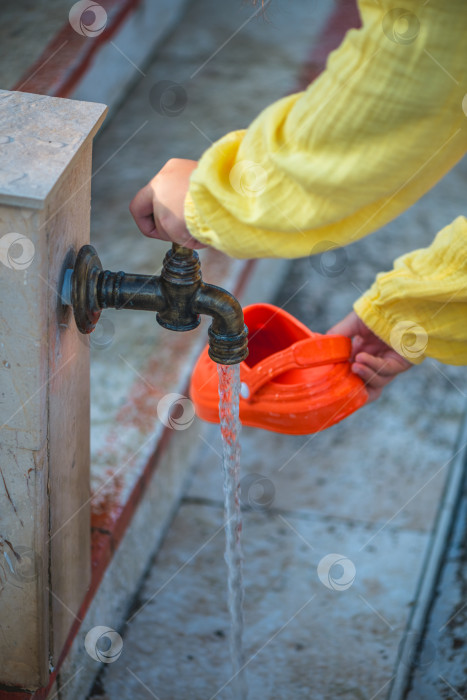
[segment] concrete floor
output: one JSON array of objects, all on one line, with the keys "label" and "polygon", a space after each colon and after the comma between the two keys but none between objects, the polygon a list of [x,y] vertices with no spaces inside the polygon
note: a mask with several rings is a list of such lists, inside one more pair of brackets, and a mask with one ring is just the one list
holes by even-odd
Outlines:
[{"label": "concrete floor", "polygon": [[407,700],[435,700],[465,698],[467,694],[467,676],[466,653],[467,627],[467,553],[466,549],[467,537],[467,492],[464,486],[463,496],[441,576],[437,587],[435,600],[418,658]]},{"label": "concrete floor", "polygon": [[21,0],[20,7],[15,3],[2,3],[0,10],[0,44],[2,48],[2,60],[0,60],[0,89],[11,89],[27,72],[30,67],[39,57],[47,44],[68,21],[68,14],[72,4],[66,0],[47,0],[47,4],[35,0]]},{"label": "concrete floor", "polygon": [[[244,518],[246,647],[251,697],[285,700],[347,698],[370,700],[387,697],[396,668],[407,661],[398,651],[415,599],[464,409],[467,385],[465,368],[444,367],[428,360],[387,389],[381,399],[324,433],[308,437],[290,437],[244,428],[242,442],[245,514]],[[252,15],[252,7],[238,3],[228,9],[213,0],[197,0],[97,144],[95,167],[130,136],[133,142],[114,158],[113,167],[95,178],[94,196],[109,206],[99,208],[93,218],[94,238],[105,265],[113,269],[128,254],[137,266],[146,264],[151,243],[124,236],[131,222],[126,209],[128,198],[171,155],[197,157],[207,144],[230,129],[245,126],[259,109],[293,88],[294,78],[327,14],[327,2],[274,4],[268,12],[271,23],[259,19],[248,22],[190,82],[188,107],[164,133],[164,144],[157,141],[159,114],[150,111],[148,93],[154,81],[168,78],[181,81],[191,74]],[[132,607],[123,635],[123,653],[116,663],[108,664],[95,689],[93,698],[230,699],[225,565],[223,555],[219,430],[214,425],[193,447],[193,476],[181,507]],[[348,312],[355,297],[402,252],[428,244],[438,230],[464,210],[467,163],[462,163],[406,214],[373,236],[346,249],[341,276],[328,277],[307,259],[293,262],[275,301],[317,331],[324,331]],[[411,700],[444,697],[439,673],[458,688],[466,672],[452,653],[455,670],[448,664],[426,676],[422,664],[414,679]],[[316,570],[321,558],[332,553],[341,554],[351,583],[344,591],[331,590],[322,583]],[[108,353],[94,365],[95,378],[107,373]],[[453,609],[445,606],[439,613],[438,628],[447,623]],[[96,417],[104,421],[105,405],[95,400]],[[111,353],[117,353],[119,338],[115,337]],[[108,211],[115,228],[110,236]],[[158,266],[155,254],[151,252],[151,264]]]}]

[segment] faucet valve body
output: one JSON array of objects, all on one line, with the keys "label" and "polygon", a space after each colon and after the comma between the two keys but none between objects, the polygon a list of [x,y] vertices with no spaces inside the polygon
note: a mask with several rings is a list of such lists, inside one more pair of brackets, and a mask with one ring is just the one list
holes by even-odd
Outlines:
[{"label": "faucet valve body", "polygon": [[196,328],[200,322],[200,316],[192,310],[191,302],[198,288],[202,282],[201,268],[198,254],[189,249],[180,247],[176,250],[169,250],[164,259],[161,277],[161,284],[164,297],[168,300],[167,309],[157,314],[156,319],[161,326],[174,331],[190,330]]},{"label": "faucet valve body", "polygon": [[157,311],[156,319],[162,327],[175,331],[184,331],[194,329],[200,324],[200,314],[210,315],[213,319],[209,332],[209,356],[216,362],[227,365],[239,363],[248,356],[247,328],[244,324],[243,313],[239,302],[224,289],[203,283],[198,253],[173,243],[172,249],[166,253],[161,276],[127,274],[121,271],[117,272],[104,271],[96,251],[91,245],[84,245],[78,253],[73,270],[66,270],[61,296],[63,305],[72,305],[75,320],[79,331],[87,334],[93,331],[104,308],[143,310]]}]

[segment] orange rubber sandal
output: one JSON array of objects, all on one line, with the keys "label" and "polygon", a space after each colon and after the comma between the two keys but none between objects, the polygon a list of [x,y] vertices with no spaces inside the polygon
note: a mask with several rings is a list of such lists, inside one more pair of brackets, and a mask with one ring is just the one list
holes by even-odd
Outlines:
[{"label": "orange rubber sandal", "polygon": [[[240,397],[240,417],[242,424],[288,434],[308,434],[320,431],[342,420],[366,403],[368,395],[362,380],[352,372],[350,362],[351,340],[343,336],[314,333],[283,309],[269,304],[253,304],[244,309],[245,322],[249,330],[249,356],[240,365],[241,390]],[[205,421],[219,423],[218,377],[216,363],[209,358],[207,345],[196,363],[190,386],[190,393],[197,415]]]}]

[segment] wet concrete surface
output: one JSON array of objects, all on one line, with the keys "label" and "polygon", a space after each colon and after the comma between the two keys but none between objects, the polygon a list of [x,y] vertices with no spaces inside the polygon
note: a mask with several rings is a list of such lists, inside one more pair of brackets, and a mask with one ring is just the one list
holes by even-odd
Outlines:
[{"label": "wet concrete surface", "polygon": [[419,652],[407,700],[447,700],[467,697],[467,655],[466,651],[467,639],[467,491],[464,486],[462,499],[441,575],[438,584],[431,614]]},{"label": "wet concrete surface", "polygon": [[[346,522],[339,519],[270,511],[245,513],[243,534],[245,565],[245,646],[250,697],[255,698],[367,698],[377,695],[391,674],[410,600],[415,591],[417,572],[413,565],[423,554],[426,539],[422,534],[386,528],[373,546],[367,544],[374,531],[367,524]],[[134,617],[124,637],[124,651],[118,663],[109,668],[103,682],[108,698],[128,697],[142,692],[142,682],[159,698],[231,699],[228,641],[229,621],[226,607],[223,518],[221,505],[199,505],[188,500],[181,508],[133,611]],[[354,584],[342,592],[323,586],[317,575],[317,565],[324,556],[337,550],[354,562],[357,572]],[[403,553],[395,563],[395,551]]]}]

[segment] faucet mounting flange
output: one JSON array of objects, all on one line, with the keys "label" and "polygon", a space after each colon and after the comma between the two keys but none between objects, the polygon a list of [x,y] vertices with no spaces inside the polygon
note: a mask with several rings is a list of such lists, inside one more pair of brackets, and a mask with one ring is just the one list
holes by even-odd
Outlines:
[{"label": "faucet mounting flange", "polygon": [[73,310],[75,321],[79,331],[84,334],[89,334],[94,330],[101,314],[101,308],[97,302],[97,296],[96,292],[99,275],[103,270],[101,262],[94,248],[89,245],[85,245],[79,251],[75,263],[71,280],[71,303]]}]

